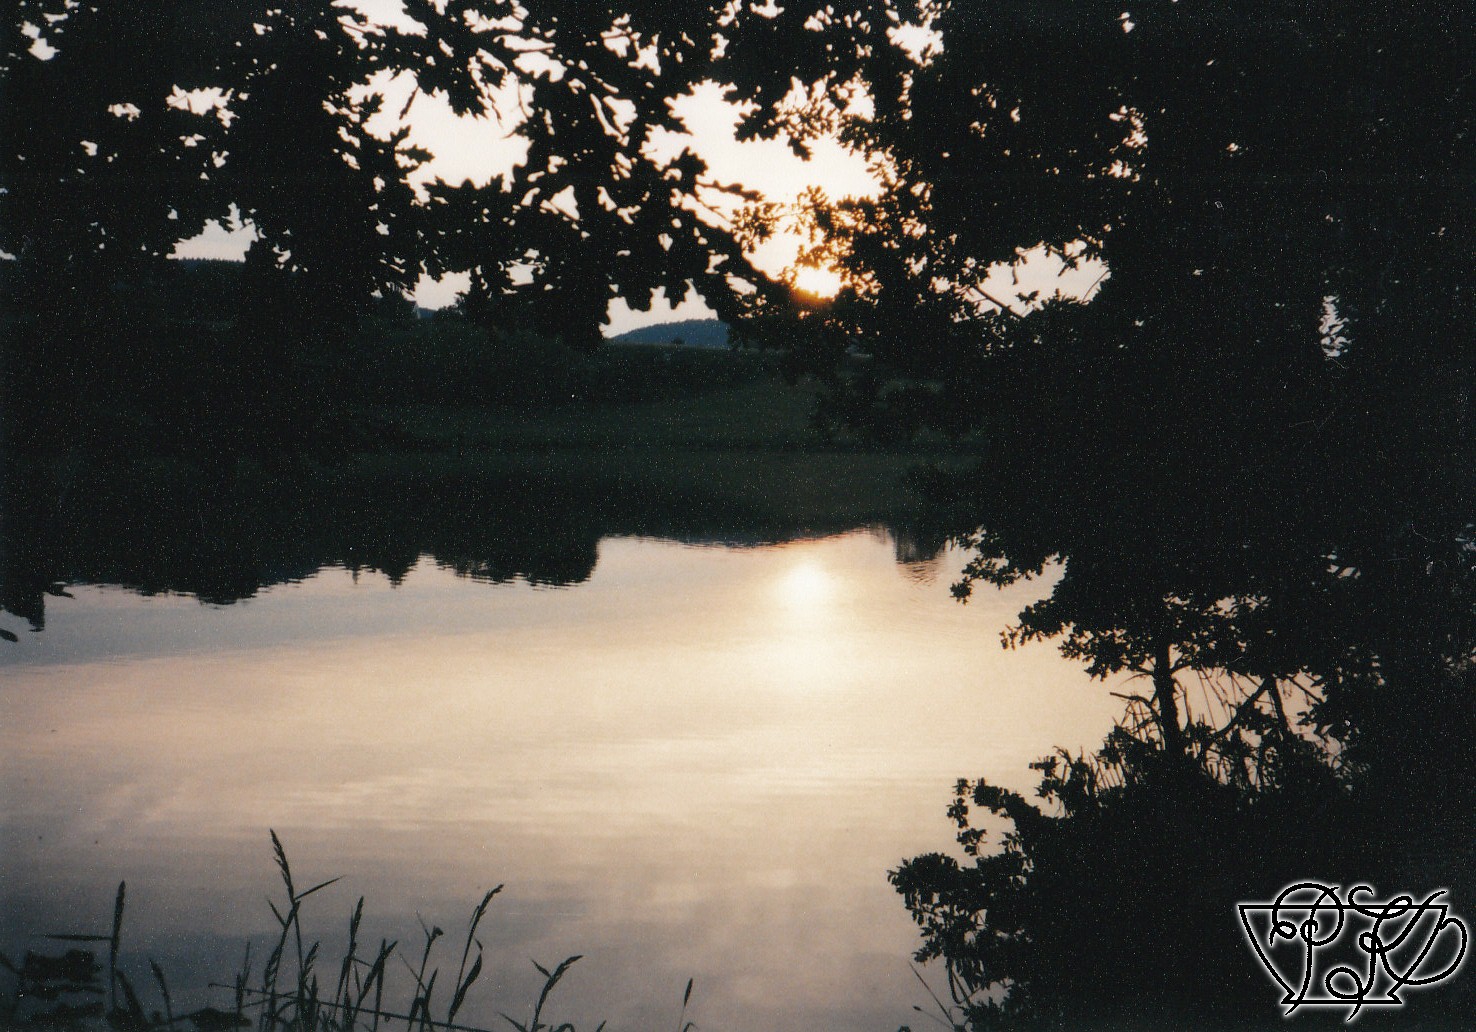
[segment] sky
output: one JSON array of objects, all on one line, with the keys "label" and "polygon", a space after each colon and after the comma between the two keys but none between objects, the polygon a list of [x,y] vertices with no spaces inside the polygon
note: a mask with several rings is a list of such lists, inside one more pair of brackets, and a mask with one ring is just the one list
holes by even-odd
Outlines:
[{"label": "sky", "polygon": [[[832,197],[873,195],[877,183],[867,171],[865,158],[832,141],[819,141],[808,160],[799,159],[782,140],[741,142],[734,137],[739,108],[723,100],[718,86],[709,83],[678,103],[677,112],[688,128],[688,135],[662,141],[674,153],[687,145],[708,163],[712,176],[719,181],[741,183],[780,203],[794,200],[811,186],[820,186]],[[414,180],[483,183],[520,162],[525,148],[503,123],[494,118],[459,118],[442,99],[421,96],[414,101],[409,118],[413,141],[436,156],[416,173]],[[612,302],[608,332],[613,335],[644,325],[682,319],[716,317],[694,293],[681,305],[657,304],[651,312],[633,312],[621,298]],[[213,225],[197,238],[180,243],[175,252],[177,257],[241,259],[253,236],[249,226],[233,228]],[[799,244],[797,236],[780,234],[753,256],[761,271],[777,276],[792,263]],[[415,298],[424,307],[439,308],[452,303],[466,278],[453,276],[439,282],[423,277]],[[391,83],[386,110],[397,110],[409,93],[409,87]]]},{"label": "sky", "polygon": [[[719,86],[703,86],[677,104],[677,113],[688,128],[688,136],[665,140],[674,153],[685,145],[706,161],[715,180],[738,183],[766,194],[771,201],[791,202],[812,186],[820,186],[833,198],[868,195],[878,189],[862,157],[827,139],[817,144],[807,160],[799,158],[779,139],[739,143],[735,136],[739,108],[723,100]],[[524,146],[493,118],[458,118],[444,100],[421,96],[409,112],[413,142],[435,155],[415,176],[416,183],[440,179],[450,183],[485,183],[523,159]],[[619,297],[611,305],[607,334],[614,335],[654,323],[717,317],[696,294],[677,307],[659,303],[649,312],[635,312]],[[215,224],[197,237],[181,243],[173,253],[182,258],[242,258],[251,240],[251,227],[226,227]],[[777,276],[793,263],[800,239],[792,235],[778,235],[753,256],[762,271]],[[415,297],[420,305],[434,310],[452,303],[467,281],[460,275],[437,282],[423,276]],[[394,83],[389,94],[410,92]],[[398,109],[392,101],[384,109]]]},{"label": "sky", "polygon": [[[716,181],[741,184],[782,205],[793,202],[806,191],[817,186],[833,199],[874,195],[879,185],[868,170],[866,157],[828,139],[815,142],[807,159],[798,158],[782,140],[737,141],[738,106],[723,100],[721,86],[705,83],[676,103],[676,113],[688,129],[685,135],[660,139],[661,149],[675,155],[687,146],[707,163]],[[431,152],[435,157],[414,173],[412,182],[484,183],[520,163],[526,151],[513,126],[495,118],[457,117],[445,100],[417,93],[409,109],[410,142]],[[994,297],[1038,290],[1043,294],[1088,295],[1104,275],[1098,263],[1083,263],[1077,270],[1063,270],[1061,263],[1039,250],[1025,253],[1014,268],[999,267],[991,278]],[[684,319],[715,318],[715,312],[693,291],[682,304],[673,305],[661,294],[649,312],[635,311],[621,298],[612,300],[605,331],[610,337],[643,326]],[[252,228],[211,225],[200,236],[178,244],[176,257],[241,259],[252,238]],[[751,256],[759,270],[776,277],[793,267],[801,242],[797,234],[778,232]],[[414,295],[418,305],[432,309],[452,304],[468,280],[463,274],[436,281],[423,276]],[[822,296],[836,292],[840,279],[826,269],[799,269],[796,280],[801,287]],[[402,10],[398,0],[350,0],[373,18],[393,23]],[[376,84],[386,93],[385,112],[400,111],[412,95],[409,81],[382,81]],[[912,42],[924,49],[934,42],[923,38]]]},{"label": "sky", "polygon": [[[868,172],[864,156],[851,152],[834,141],[819,141],[807,161],[796,156],[783,141],[738,142],[734,136],[740,109],[722,99],[720,86],[707,83],[677,103],[676,112],[688,128],[688,135],[666,138],[661,149],[675,155],[687,146],[706,161],[715,180],[742,184],[779,203],[792,202],[813,185],[821,187],[833,198],[874,194],[878,185]],[[444,99],[418,93],[410,109],[411,142],[431,152],[435,157],[414,174],[412,182],[484,183],[522,161],[526,148],[515,134],[516,127],[495,118],[458,117]],[[678,307],[664,302],[664,294],[650,312],[633,311],[622,298],[612,301],[606,333],[615,335],[640,326],[682,319],[716,317],[695,291]],[[202,235],[181,243],[174,252],[178,257],[240,259],[253,239],[251,227],[211,225]],[[793,235],[778,234],[753,256],[760,270],[776,277],[792,264],[801,241]],[[416,292],[416,302],[429,309],[453,304],[467,277],[455,275],[439,282],[423,276]],[[404,18],[399,0],[351,0],[351,4],[377,20],[391,24]],[[403,81],[380,83],[386,94],[385,111],[399,111],[410,98],[411,84]],[[835,289],[826,276],[810,273],[808,283],[814,290]]]}]

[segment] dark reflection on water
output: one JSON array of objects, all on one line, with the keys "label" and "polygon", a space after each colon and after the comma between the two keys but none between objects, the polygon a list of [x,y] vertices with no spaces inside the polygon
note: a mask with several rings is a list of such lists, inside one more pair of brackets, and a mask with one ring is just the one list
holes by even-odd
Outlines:
[{"label": "dark reflection on water", "polygon": [[[717,503],[665,509],[647,499],[460,477],[441,480],[168,486],[158,481],[59,493],[48,478],[5,511],[5,607],[46,631],[3,646],[0,686],[0,950],[48,949],[35,932],[105,932],[116,881],[130,882],[124,965],[141,985],[159,960],[182,1006],[222,1000],[202,987],[230,974],[248,937],[261,949],[272,918],[262,898],[274,889],[267,828],[281,832],[304,879],[346,878],[313,898],[309,927],[331,951],[359,894],[367,896],[365,934],[413,939],[419,915],[452,931],[489,884],[508,883],[485,928],[490,972],[463,1016],[487,1028],[536,999],[538,978],[526,961],[587,955],[559,988],[559,1016],[631,1029],[672,1025],[684,981],[695,976],[694,1015],[708,1027],[758,1032],[796,1020],[807,1029],[896,1028],[916,996],[906,957],[915,935],[885,881],[887,867],[947,831],[936,801],[964,759],[1011,770],[1054,741],[1093,741],[1113,708],[1050,650],[1004,655],[993,643],[1009,611],[1036,594],[1032,587],[985,606],[957,607],[931,570],[957,567],[924,532],[787,521]],[[993,697],[975,723],[954,715],[983,693]]]},{"label": "dark reflection on water", "polygon": [[[352,860],[363,892],[389,899],[384,924],[404,926],[416,887],[441,914],[475,898],[490,879],[528,886],[525,935],[552,954],[599,948],[618,973],[643,964],[673,986],[700,974],[726,1027],[770,1027],[786,1008],[763,988],[785,982],[809,1028],[869,1023],[891,1012],[857,987],[883,985],[921,926],[924,956],[946,968],[958,1019],[973,1027],[1257,1027],[1279,1004],[1242,939],[1234,908],[1303,878],[1423,897],[1443,887],[1467,918],[1476,899],[1476,588],[1466,439],[1441,433],[1407,398],[1369,456],[1352,431],[1307,442],[1285,436],[1281,411],[1242,429],[1240,479],[1224,475],[1232,454],[1119,427],[1121,478],[1106,477],[1077,438],[1099,428],[1061,427],[1053,476],[1030,476],[1038,452],[994,455],[997,472],[934,482],[939,521],[826,540],[854,522],[799,521],[701,496],[673,499],[549,478],[441,474],[72,481],[54,471],[7,478],[0,602],[39,631],[52,593],[72,590],[80,627],[108,604],[99,584],[232,606],[229,633],[194,651],[156,631],[139,644],[19,656],[7,699],[7,878],[47,903],[6,898],[8,929],[85,927],[114,877],[181,878],[226,919],[209,927],[252,927],[242,885],[259,884],[261,830],[286,826],[325,878]],[[1469,977],[1410,1002],[1428,1027],[1458,1027],[1473,998]],[[389,583],[363,623],[339,597],[359,578]],[[201,925],[150,928],[160,954],[188,955]],[[980,587],[967,610],[948,601],[948,581],[968,557]],[[1310,411],[1340,401],[1341,369],[1304,384]],[[999,407],[1000,433],[1042,438],[1032,414]],[[1069,663],[1037,644],[998,666],[1000,632],[1016,644],[1055,640]],[[944,552],[938,525],[976,534],[971,555]],[[168,601],[130,597],[121,635]],[[958,777],[951,854],[918,852],[948,842],[946,785]],[[650,978],[622,1016],[655,1021]],[[1084,685],[1081,668],[1112,679],[1122,703]],[[672,542],[713,543],[707,569]],[[903,905],[877,903],[889,866]],[[558,948],[548,929],[572,926],[576,944]],[[1069,753],[1027,770],[1055,744]]]},{"label": "dark reflection on water", "polygon": [[[562,587],[585,583],[595,570],[600,538],[615,536],[663,537],[688,543],[751,547],[831,534],[856,527],[855,519],[800,520],[702,495],[666,498],[558,477],[398,474],[355,476],[331,472],[245,479],[159,474],[126,478],[73,475],[54,469],[6,469],[0,536],[0,607],[41,631],[45,624],[47,598],[70,584],[116,585],[147,595],[178,592],[220,606],[252,597],[265,587],[302,581],[327,566],[381,574],[397,585],[423,557],[474,581]],[[938,557],[947,537],[916,522],[889,528],[898,563],[923,571]]]},{"label": "dark reflection on water", "polygon": [[[1470,525],[1460,485],[1409,497],[1376,469],[1349,508],[1346,484],[1304,490],[1301,509],[1247,512],[1207,493],[1194,510],[1110,512],[1092,493],[999,479],[934,484],[945,519],[832,536],[854,525],[794,521],[712,500],[590,490],[565,480],[464,475],[70,482],[54,471],[7,478],[0,604],[44,634],[7,655],[2,935],[11,950],[34,930],[95,931],[116,878],[136,881],[137,946],[197,987],[224,974],[244,939],[263,934],[267,826],[284,830],[313,876],[349,875],[348,888],[323,893],[323,923],[341,922],[357,892],[382,901],[369,924],[403,936],[421,907],[448,925],[493,881],[513,886],[498,932],[501,992],[524,999],[538,987],[520,961],[589,952],[594,984],[568,983],[571,1012],[636,1028],[664,1021],[662,992],[697,976],[716,1027],[759,1030],[799,1015],[805,1028],[894,1027],[917,996],[902,963],[921,926],[924,955],[971,1027],[1254,1027],[1277,1011],[1277,997],[1241,939],[1234,908],[1304,877],[1421,897],[1446,887],[1463,917],[1476,912],[1476,783]],[[985,527],[972,555],[996,561],[968,608],[951,602],[948,585],[969,554],[946,550],[938,526]],[[1459,1027],[1472,993],[1469,978],[1411,1001],[1427,1027]],[[1065,642],[1066,661],[1045,644],[1001,654],[999,633]],[[1420,474],[1428,485],[1461,483],[1439,453]],[[1083,677],[1082,663],[1108,675],[1128,708]],[[1031,772],[1028,764],[1059,744],[1070,752]],[[1285,474],[1308,477],[1300,451]],[[1400,1028],[1389,1012],[1360,1020]]]}]

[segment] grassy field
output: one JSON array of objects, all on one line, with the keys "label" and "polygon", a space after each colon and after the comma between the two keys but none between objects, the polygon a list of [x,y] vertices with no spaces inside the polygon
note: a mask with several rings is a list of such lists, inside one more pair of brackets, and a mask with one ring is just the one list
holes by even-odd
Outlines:
[{"label": "grassy field", "polygon": [[379,414],[392,421],[403,446],[361,455],[349,465],[354,474],[380,480],[403,475],[436,479],[461,475],[483,481],[510,480],[579,487],[582,493],[619,495],[623,506],[649,510],[723,507],[736,517],[764,517],[830,526],[880,521],[904,515],[914,500],[906,483],[908,471],[931,457],[917,452],[860,450],[833,446],[809,427],[816,389],[808,385],[790,385],[776,377],[662,401],[607,405],[569,405],[523,412],[456,406],[399,407]]},{"label": "grassy field", "polygon": [[613,451],[660,448],[736,451],[821,451],[826,445],[809,429],[808,420],[814,401],[814,387],[788,385],[776,377],[765,381],[654,402],[597,406],[571,405],[525,412],[425,405],[395,411],[409,433],[436,447],[478,450],[588,450]]}]

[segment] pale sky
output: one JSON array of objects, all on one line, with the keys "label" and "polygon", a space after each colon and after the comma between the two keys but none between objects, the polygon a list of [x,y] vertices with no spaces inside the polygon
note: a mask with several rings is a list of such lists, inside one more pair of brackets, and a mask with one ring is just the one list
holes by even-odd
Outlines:
[{"label": "pale sky", "polygon": [[[687,145],[708,163],[711,177],[721,182],[738,182],[780,203],[791,202],[812,186],[821,186],[833,198],[874,194],[877,183],[867,172],[865,159],[828,140],[813,146],[810,160],[801,160],[781,141],[737,142],[734,131],[739,115],[737,107],[723,101],[718,85],[704,85],[678,103],[676,109],[690,133],[661,139],[662,149],[675,153]],[[455,184],[467,180],[481,184],[521,162],[527,149],[510,127],[493,118],[458,118],[443,100],[421,95],[411,108],[412,142],[432,152],[436,157],[416,172],[413,182],[428,182],[439,178]],[[693,294],[679,307],[658,303],[651,312],[634,312],[619,298],[611,306],[608,332],[613,335],[636,327],[678,319],[714,317],[712,310]],[[180,244],[174,253],[180,257],[241,259],[251,240],[252,229],[213,226],[200,236]],[[761,247],[754,257],[761,270],[776,276],[793,263],[799,238],[781,234]],[[415,298],[424,307],[439,308],[451,303],[467,281],[462,276],[438,282],[423,277]],[[410,89],[395,83],[389,86],[386,110],[398,110]]]},{"label": "pale sky", "polygon": [[[720,86],[705,83],[676,103],[675,110],[687,128],[686,135],[660,134],[656,141],[660,157],[689,147],[708,164],[711,178],[752,188],[778,204],[792,203],[811,187],[820,187],[831,199],[872,195],[878,189],[863,157],[828,139],[814,143],[808,160],[798,158],[782,140],[738,142],[734,136],[740,109],[722,99]],[[526,145],[516,136],[516,124],[495,118],[459,118],[444,100],[419,94],[410,109],[411,141],[436,156],[412,176],[412,182],[448,181],[482,183],[517,166],[525,157]],[[995,297],[1011,298],[1016,292],[1088,294],[1103,276],[1103,266],[1093,262],[1063,274],[1060,262],[1037,251],[1023,256],[1014,268],[999,267],[989,280]],[[694,293],[675,308],[660,296],[650,312],[635,312],[620,298],[610,305],[606,331],[611,336],[641,326],[681,319],[714,317],[713,311]],[[180,257],[240,259],[252,239],[252,228],[213,225],[202,234],[177,246],[175,254]],[[796,234],[778,233],[751,256],[760,270],[776,278],[793,266],[801,241]],[[423,276],[414,297],[423,307],[440,308],[452,303],[467,281],[463,275],[437,282]],[[385,112],[399,112],[410,97],[410,82],[381,80],[377,85],[386,93]],[[353,0],[353,5],[382,20],[390,22],[401,9],[398,0]],[[836,287],[824,270],[800,270],[799,283],[821,294]],[[516,98],[508,96],[502,110],[517,111]]]}]

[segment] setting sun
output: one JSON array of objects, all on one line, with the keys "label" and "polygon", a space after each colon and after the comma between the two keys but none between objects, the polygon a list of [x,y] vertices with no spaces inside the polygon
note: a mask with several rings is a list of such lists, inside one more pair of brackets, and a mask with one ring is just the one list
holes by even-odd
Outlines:
[{"label": "setting sun", "polygon": [[793,280],[795,289],[818,298],[827,299],[835,297],[840,291],[843,285],[843,278],[835,270],[814,266],[800,266],[795,269]]}]

